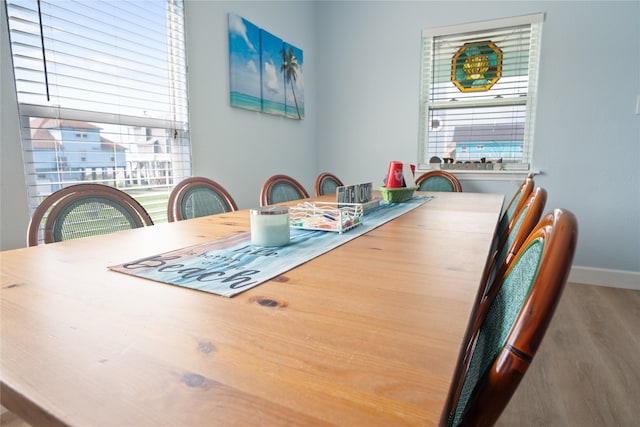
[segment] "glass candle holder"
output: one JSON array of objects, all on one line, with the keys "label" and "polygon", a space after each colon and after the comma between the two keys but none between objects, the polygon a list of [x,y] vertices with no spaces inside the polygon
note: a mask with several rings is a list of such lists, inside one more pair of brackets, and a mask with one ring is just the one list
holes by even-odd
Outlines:
[{"label": "glass candle holder", "polygon": [[253,245],[262,246],[282,246],[288,244],[290,240],[289,208],[281,206],[268,206],[263,208],[250,209],[251,237],[251,241]]}]

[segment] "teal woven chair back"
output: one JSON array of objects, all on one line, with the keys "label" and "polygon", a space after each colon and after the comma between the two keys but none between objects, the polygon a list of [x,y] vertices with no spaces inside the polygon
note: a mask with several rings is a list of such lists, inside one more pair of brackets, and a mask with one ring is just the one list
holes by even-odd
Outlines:
[{"label": "teal woven chair back", "polygon": [[294,179],[286,175],[275,175],[265,180],[260,191],[260,206],[267,206],[273,204],[282,203],[300,199],[308,198],[309,195],[302,185]]},{"label": "teal woven chair back", "polygon": [[210,188],[204,187],[195,187],[185,191],[184,197],[181,202],[180,208],[183,218],[187,219],[216,214],[227,212],[234,210],[219,193]]},{"label": "teal woven chair back", "polygon": [[40,243],[50,243],[110,233],[140,227],[153,225],[153,221],[142,205],[129,195],[115,188],[99,184],[80,184],[66,187],[53,193],[43,200],[32,216],[27,233],[27,242],[29,246],[34,246]]},{"label": "teal woven chair back", "polygon": [[84,197],[65,204],[58,214],[52,217],[51,233],[55,242],[99,235],[141,227],[138,217],[121,203],[104,197]]},{"label": "teal woven chair back", "polygon": [[533,175],[530,174],[523,182],[513,196],[506,208],[499,222],[497,236],[498,240],[503,240],[509,230],[509,229],[514,217],[527,201],[527,199],[534,190],[534,182]]},{"label": "teal woven chair back", "polygon": [[527,195],[520,191],[515,194],[511,204],[506,209],[502,219],[501,223],[504,222],[505,224],[501,224],[505,229],[508,224],[510,220],[514,217],[516,211],[516,207],[517,207],[521,199],[523,199],[523,195],[525,198]]},{"label": "teal woven chair back", "polygon": [[306,197],[294,186],[287,182],[279,182],[274,185],[271,190],[270,198],[271,202],[270,204],[281,203],[304,198]]},{"label": "teal woven chair back", "polygon": [[423,174],[415,180],[418,187],[418,191],[451,192],[461,192],[462,188],[458,179],[452,174],[445,171],[431,171]]},{"label": "teal woven chair back", "polygon": [[434,176],[422,182],[419,186],[419,191],[425,191],[448,192],[453,192],[454,188],[453,184],[448,180],[440,176]]},{"label": "teal woven chair back", "polygon": [[339,183],[331,179],[327,179],[323,181],[320,195],[327,195],[336,194],[336,191],[339,186],[341,186]]},{"label": "teal woven chair back", "polygon": [[511,229],[506,233],[504,238],[490,261],[489,276],[485,282],[487,286],[485,290],[486,295],[491,289],[491,285],[494,281],[500,270],[506,269],[511,257],[513,257],[541,218],[547,199],[547,193],[545,189],[541,188],[537,188],[534,192],[527,197],[526,203],[520,210],[514,220]]},{"label": "teal woven chair back", "polygon": [[187,178],[178,183],[172,190],[169,199],[167,207],[167,217],[170,222],[188,219],[234,211],[238,209],[236,202],[223,186],[208,178],[197,176]]},{"label": "teal woven chair back", "polygon": [[334,175],[328,172],[324,172],[319,174],[317,178],[314,186],[315,192],[315,196],[328,195],[335,195],[337,188],[344,185],[341,180]]},{"label": "teal woven chair back", "polygon": [[529,294],[534,279],[537,273],[544,244],[543,239],[538,239],[528,246],[519,258],[504,282],[491,304],[480,329],[464,382],[456,410],[450,424],[452,426],[458,426],[467,404],[477,384],[487,377],[490,368],[496,360],[497,356],[502,349],[526,298]]},{"label": "teal woven chair back", "polygon": [[472,425],[493,425],[507,404],[529,366],[542,340],[555,311],[568,277],[576,247],[578,230],[575,216],[567,210],[556,209],[540,220],[521,247],[506,270],[500,272],[487,299],[486,309],[477,328],[473,324],[469,340],[464,344],[440,424],[449,426]]}]

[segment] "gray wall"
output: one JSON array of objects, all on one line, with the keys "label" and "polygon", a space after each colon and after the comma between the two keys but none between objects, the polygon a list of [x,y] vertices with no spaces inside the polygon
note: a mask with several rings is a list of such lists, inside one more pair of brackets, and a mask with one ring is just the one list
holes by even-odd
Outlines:
[{"label": "gray wall", "polygon": [[[574,265],[617,270],[640,271],[640,116],[636,114],[636,99],[640,94],[640,2],[413,2],[328,2],[318,3],[318,85],[318,131],[316,135],[319,169],[328,169],[351,182],[365,178],[380,183],[390,160],[416,159],[417,149],[421,29],[543,12],[542,46],[533,167],[543,172],[534,179],[549,191],[547,208],[564,207],[573,211],[579,219],[580,235]],[[509,181],[462,181],[464,191],[504,192],[509,199],[522,178]]]},{"label": "gray wall", "polygon": [[[336,173],[347,182],[382,181],[389,159],[414,160],[417,154],[420,39],[422,28],[457,24],[541,12],[545,12],[533,167],[542,171],[535,181],[549,190],[548,208],[565,207],[575,212],[580,222],[579,245],[574,264],[583,267],[640,272],[640,116],[635,114],[636,98],[640,93],[640,2],[446,2],[238,1],[188,1],[186,7],[192,141],[195,174],[209,176],[226,186],[243,208],[257,205],[259,186],[268,175],[283,172],[298,178],[311,193],[316,173],[326,170]],[[228,51],[226,18],[233,11],[304,50],[304,66],[306,117],[301,122],[229,107]],[[22,246],[27,223],[26,194],[16,123],[17,114],[6,36],[6,20],[2,16],[2,38],[1,215],[1,248],[6,249]],[[463,190],[501,192],[510,198],[522,178],[517,176],[508,180],[463,180]]]},{"label": "gray wall", "polygon": [[[264,180],[273,174],[284,173],[293,176],[311,192],[316,173],[315,145],[317,126],[317,82],[316,24],[314,3],[303,1],[253,1],[188,1],[186,7],[187,42],[189,71],[190,113],[194,174],[207,176],[227,187],[241,209],[259,205],[259,190]],[[305,119],[300,121],[229,107],[229,78],[227,16],[231,11],[303,50],[304,60],[303,69],[305,84]]]}]

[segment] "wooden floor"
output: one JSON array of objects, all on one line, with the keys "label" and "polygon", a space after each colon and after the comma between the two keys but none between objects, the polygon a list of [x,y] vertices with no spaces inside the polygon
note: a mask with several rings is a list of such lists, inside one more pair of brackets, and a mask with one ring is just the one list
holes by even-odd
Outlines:
[{"label": "wooden floor", "polygon": [[[535,426],[626,427],[640,426],[640,291],[575,284],[568,284],[549,329],[531,366],[511,401],[496,426]],[[2,427],[29,427],[11,413],[4,412],[0,418]]]},{"label": "wooden floor", "polygon": [[640,426],[640,291],[587,285],[568,284],[546,335],[530,367],[509,404],[499,420],[496,426],[576,426],[587,427]]},{"label": "wooden floor", "polygon": [[5,427],[29,427],[29,424],[24,422],[14,414],[5,410],[5,408],[1,408],[2,412],[0,415],[0,426]]}]

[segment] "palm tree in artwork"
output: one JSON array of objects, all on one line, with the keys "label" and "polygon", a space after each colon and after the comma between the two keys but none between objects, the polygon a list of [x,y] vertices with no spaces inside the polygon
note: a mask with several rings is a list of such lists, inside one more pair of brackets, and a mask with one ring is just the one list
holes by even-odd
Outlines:
[{"label": "palm tree in artwork", "polygon": [[281,50],[281,54],[283,63],[281,64],[280,71],[284,73],[285,82],[290,84],[299,120],[301,120],[301,116],[300,113],[294,88],[294,83],[297,79],[298,69],[299,67],[297,58],[294,54],[293,48],[290,45],[286,52],[284,48]]}]

